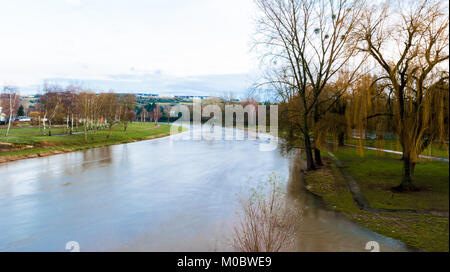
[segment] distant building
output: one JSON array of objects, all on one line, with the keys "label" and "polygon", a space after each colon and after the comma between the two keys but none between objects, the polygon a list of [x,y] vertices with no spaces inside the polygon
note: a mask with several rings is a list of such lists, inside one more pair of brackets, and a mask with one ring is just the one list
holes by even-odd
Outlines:
[{"label": "distant building", "polygon": [[157,94],[140,93],[137,93],[136,96],[145,97],[156,97],[159,95]]},{"label": "distant building", "polygon": [[201,99],[207,99],[211,97],[209,96],[175,96],[175,98],[188,99],[192,100],[192,99],[196,98]]},{"label": "distant building", "polygon": [[160,98],[173,98],[176,96],[172,95],[167,95],[161,94],[157,96]]},{"label": "distant building", "polygon": [[23,117],[20,117],[16,118],[16,121],[23,122],[30,122],[33,120],[29,117],[25,117],[27,116]]}]

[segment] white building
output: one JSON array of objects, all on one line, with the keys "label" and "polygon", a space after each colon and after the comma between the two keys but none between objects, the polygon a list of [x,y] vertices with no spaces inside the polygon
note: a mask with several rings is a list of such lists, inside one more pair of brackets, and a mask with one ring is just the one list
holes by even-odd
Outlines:
[{"label": "white building", "polygon": [[160,94],[156,97],[161,98],[173,98],[176,96],[172,95]]}]

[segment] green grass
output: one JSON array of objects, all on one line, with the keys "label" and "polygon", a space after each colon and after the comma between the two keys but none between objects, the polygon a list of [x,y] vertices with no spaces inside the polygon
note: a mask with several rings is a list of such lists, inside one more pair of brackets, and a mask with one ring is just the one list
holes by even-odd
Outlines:
[{"label": "green grass", "polygon": [[389,153],[381,153],[370,150],[365,150],[363,158],[358,154],[358,150],[354,148],[341,148],[333,152],[341,161],[350,175],[358,182],[361,187],[364,194],[373,208],[398,209],[431,210],[449,210],[449,163],[436,161],[423,160],[416,164],[415,170],[414,183],[420,190],[419,192],[395,193],[390,189],[400,184],[402,173],[403,162],[400,160],[401,156]]},{"label": "green grass", "polygon": [[[124,131],[122,125],[113,126],[111,136],[107,139],[108,129],[88,132],[88,141],[85,142],[83,133],[66,136],[42,136],[38,128],[12,128],[8,137],[0,136],[0,142],[5,143],[12,143],[19,149],[26,146],[32,146],[32,148],[17,150],[0,152],[0,158],[10,158],[28,156],[40,153],[60,151],[65,152],[70,151],[131,142],[167,136],[170,134],[170,125],[161,124],[157,125],[150,123],[141,123],[137,122],[129,124],[127,131]],[[55,128],[51,130],[53,135],[63,134],[63,128]]]},{"label": "green grass", "polygon": [[[412,247],[427,251],[449,251],[449,226],[448,217],[435,215],[394,212],[376,213],[363,211],[358,208],[347,188],[346,182],[337,168],[324,152],[325,166],[316,171],[309,172],[306,177],[307,189],[323,198],[329,209],[340,211],[351,220],[360,224],[367,228],[384,235],[399,240]],[[401,194],[393,194],[388,188],[398,184],[401,174],[401,163],[398,156],[389,155],[381,156],[376,156],[376,152],[366,152],[364,158],[360,158],[355,149],[343,148],[332,152],[343,162],[346,169],[358,182],[362,188],[372,207],[379,207],[395,209],[414,209],[425,210],[432,209],[448,211],[449,200],[448,181],[448,163],[436,162],[422,162],[416,168],[416,184],[427,189],[420,192]]]},{"label": "green grass", "polygon": [[[402,151],[402,148],[399,142],[395,140],[381,140],[367,139],[363,139],[363,146],[373,147],[387,149],[397,151]],[[449,145],[441,145],[437,143],[432,143],[428,148],[423,151],[421,155],[432,156],[442,158],[449,158]],[[358,145],[360,140],[356,139],[347,139],[346,142],[348,144]]]},{"label": "green grass", "polygon": [[[0,128],[0,142],[8,143],[21,144],[34,144],[40,141],[47,136],[43,136],[44,132],[38,128],[34,127],[24,126],[26,127],[11,127],[8,137],[5,137],[6,130],[5,126]],[[53,139],[58,135],[62,135],[66,134],[65,128],[60,127],[55,127],[51,129],[53,135],[55,135],[50,138]],[[82,131],[82,127],[78,129],[74,129],[74,132],[78,132]],[[45,132],[45,135],[48,135],[48,127]]]},{"label": "green grass", "polygon": [[339,211],[344,211],[352,213],[358,212],[359,208],[355,204],[351,195],[347,188],[345,181],[341,176],[337,174],[337,170],[335,164],[327,164],[328,158],[323,159],[327,167],[318,168],[320,169],[308,173],[306,178],[307,184],[307,189],[316,194],[322,197],[327,204],[328,208]]},{"label": "green grass", "polygon": [[367,228],[384,235],[403,242],[409,246],[421,250],[431,252],[449,252],[449,224],[448,217],[434,215],[430,215],[403,213],[373,213],[364,211],[353,215],[352,220],[356,221]]}]

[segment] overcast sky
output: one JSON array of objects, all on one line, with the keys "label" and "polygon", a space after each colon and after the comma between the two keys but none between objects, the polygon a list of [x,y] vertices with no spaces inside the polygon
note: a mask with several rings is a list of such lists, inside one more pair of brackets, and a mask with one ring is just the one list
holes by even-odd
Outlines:
[{"label": "overcast sky", "polygon": [[25,89],[41,84],[45,79],[64,81],[76,80],[89,87],[107,89],[113,88],[122,91],[131,91],[144,90],[163,93],[171,92],[182,93],[211,94],[230,91],[243,92],[251,85],[252,77],[257,62],[250,50],[254,11],[252,0],[126,0],[16,0],[0,2],[0,84],[21,86]]}]

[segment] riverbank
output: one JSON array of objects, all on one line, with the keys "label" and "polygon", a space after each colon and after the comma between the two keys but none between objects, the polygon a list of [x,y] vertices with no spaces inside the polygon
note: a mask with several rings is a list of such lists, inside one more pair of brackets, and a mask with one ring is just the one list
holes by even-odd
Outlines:
[{"label": "riverbank", "polygon": [[[345,216],[369,229],[381,234],[401,241],[411,247],[426,251],[449,251],[449,223],[448,219],[449,203],[449,163],[434,161],[422,161],[416,165],[415,183],[421,190],[417,192],[401,193],[392,192],[391,188],[398,184],[401,178],[402,163],[399,155],[386,153],[379,154],[375,151],[365,151],[365,157],[360,157],[356,148],[340,148],[331,152],[340,163],[340,169],[336,164],[336,160],[324,151],[324,166],[316,171],[307,173],[306,180],[308,190],[324,199],[329,209],[342,212]],[[352,194],[349,189],[348,179],[345,175],[350,175],[360,188],[363,195],[370,205],[370,209],[361,209],[356,203]],[[432,214],[432,211],[439,211],[448,216]]]},{"label": "riverbank", "polygon": [[[31,158],[42,157],[59,154],[86,149],[127,143],[169,136],[171,125],[163,124],[145,123],[135,122],[128,125],[127,131],[124,131],[122,125],[114,126],[108,139],[108,129],[88,132],[88,141],[85,142],[83,133],[79,133],[70,135],[50,136],[42,136],[38,128],[26,127],[20,128],[12,128],[8,137],[0,136],[0,163],[14,161]],[[63,134],[63,130],[60,128],[52,129],[53,135]],[[188,128],[183,128],[183,132]]]}]

